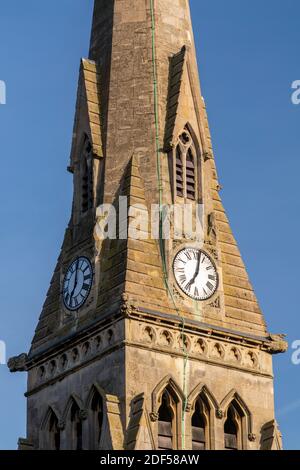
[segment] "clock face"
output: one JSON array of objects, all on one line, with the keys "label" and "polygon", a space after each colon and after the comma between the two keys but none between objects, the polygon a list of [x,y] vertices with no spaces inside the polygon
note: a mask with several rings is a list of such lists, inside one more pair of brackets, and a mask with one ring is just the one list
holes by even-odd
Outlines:
[{"label": "clock face", "polygon": [[80,257],[75,260],[72,263],[69,267],[65,276],[63,284],[63,298],[64,304],[67,309],[71,311],[75,311],[79,309],[84,304],[88,297],[90,293],[93,281],[93,271],[92,266],[88,258],[84,257]]},{"label": "clock face", "polygon": [[206,253],[196,248],[185,248],[176,255],[173,265],[174,275],[178,285],[183,292],[194,300],[201,301],[207,300],[213,296],[218,287],[218,275],[216,267],[214,263]]}]

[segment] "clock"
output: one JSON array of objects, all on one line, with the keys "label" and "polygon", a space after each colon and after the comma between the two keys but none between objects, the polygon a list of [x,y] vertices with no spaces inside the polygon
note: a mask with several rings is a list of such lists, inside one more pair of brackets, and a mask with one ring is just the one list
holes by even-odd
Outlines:
[{"label": "clock", "polygon": [[66,308],[71,311],[75,311],[82,307],[86,301],[89,296],[91,289],[93,281],[93,271],[91,263],[88,258],[84,257],[78,257],[69,267],[63,281],[63,301]]},{"label": "clock", "polygon": [[173,268],[174,276],[178,285],[183,292],[191,298],[198,301],[204,301],[210,299],[217,290],[219,281],[216,266],[209,256],[203,251],[196,248],[185,248],[176,255],[173,264]]}]

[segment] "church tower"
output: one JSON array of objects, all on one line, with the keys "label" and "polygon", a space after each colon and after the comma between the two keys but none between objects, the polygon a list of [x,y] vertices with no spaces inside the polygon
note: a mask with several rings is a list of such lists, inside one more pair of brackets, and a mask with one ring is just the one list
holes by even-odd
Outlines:
[{"label": "church tower", "polygon": [[[73,178],[74,194],[72,212],[56,267],[29,352],[8,361],[11,371],[26,371],[28,375],[27,406],[27,437],[19,441],[20,449],[195,449],[225,449],[268,450],[281,448],[281,437],[275,420],[272,355],[285,351],[287,346],[281,335],[271,335],[268,331],[220,198],[220,190],[204,101],[201,93],[188,0],[95,0],[89,59],[81,59],[76,112],[69,170]],[[201,213],[199,230],[181,231],[174,214],[165,210],[175,204],[179,212],[189,205],[192,214]],[[116,238],[99,236],[104,217],[103,204],[112,206],[108,225],[117,220]],[[157,210],[157,236],[153,236],[149,215],[154,204]],[[132,237],[132,226],[136,221],[137,207],[142,236]],[[170,237],[165,236],[166,221],[170,226]]]}]

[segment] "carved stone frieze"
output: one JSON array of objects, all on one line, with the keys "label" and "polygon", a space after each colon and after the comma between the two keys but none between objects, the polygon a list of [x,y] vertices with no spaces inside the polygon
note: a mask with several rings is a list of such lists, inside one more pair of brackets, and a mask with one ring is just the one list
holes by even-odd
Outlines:
[{"label": "carved stone frieze", "polygon": [[[251,370],[261,370],[259,355],[260,355],[259,349],[248,348],[242,341],[240,345],[233,344],[229,337],[221,341],[213,339],[212,334],[206,337],[202,337],[186,332],[180,331],[176,334],[174,330],[163,327],[160,325],[146,325],[143,322],[139,323],[140,332],[138,336],[137,341],[145,346],[151,347],[163,350],[166,348],[170,349],[170,355],[172,351],[183,354],[187,354],[191,357],[205,358],[208,360],[220,362],[233,366],[242,367]],[[131,338],[135,342],[135,337]]]}]

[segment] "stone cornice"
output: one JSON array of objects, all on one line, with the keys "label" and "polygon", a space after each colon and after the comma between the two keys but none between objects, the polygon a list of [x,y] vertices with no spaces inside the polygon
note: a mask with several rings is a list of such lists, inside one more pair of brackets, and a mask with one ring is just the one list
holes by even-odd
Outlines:
[{"label": "stone cornice", "polygon": [[[190,319],[184,318],[184,330],[187,332],[194,333],[213,338],[217,340],[222,340],[250,347],[257,347],[264,351],[274,354],[286,352],[288,345],[283,335],[274,335],[268,334],[265,336],[260,336],[252,334],[233,330],[208,324]],[[159,320],[160,325],[168,327],[172,326],[176,328],[182,329],[183,318],[177,316],[141,308],[128,310],[127,315],[128,318],[137,319],[155,323]]]}]

